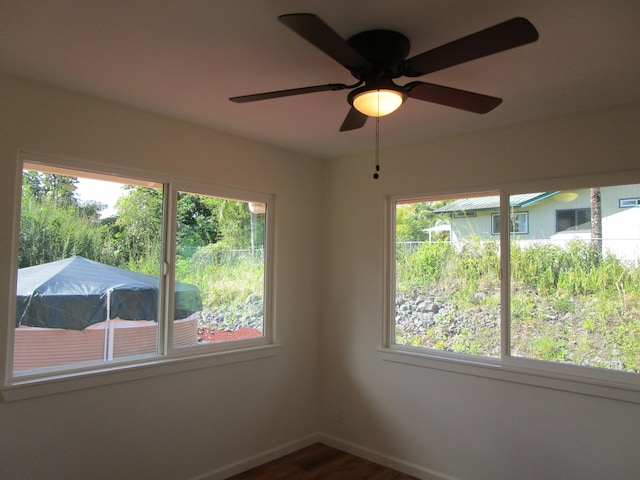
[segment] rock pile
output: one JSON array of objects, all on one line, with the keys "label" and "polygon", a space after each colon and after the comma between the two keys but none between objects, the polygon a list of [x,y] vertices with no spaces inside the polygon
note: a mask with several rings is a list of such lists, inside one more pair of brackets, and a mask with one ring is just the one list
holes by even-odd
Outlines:
[{"label": "rock pile", "polygon": [[205,309],[201,314],[200,324],[208,328],[230,332],[238,330],[242,328],[249,328],[258,330],[262,330],[263,326],[263,301],[261,296],[252,293],[248,295],[243,304],[238,306],[224,306],[211,310]]},{"label": "rock pile", "polygon": [[480,292],[476,293],[471,301],[473,308],[459,309],[451,302],[440,300],[445,297],[444,292],[433,292],[423,293],[415,291],[410,293],[399,293],[396,297],[396,310],[395,323],[396,331],[406,340],[413,338],[419,341],[422,346],[434,346],[421,343],[428,338],[432,341],[445,342],[441,345],[447,350],[472,352],[471,342],[475,343],[476,348],[481,348],[485,354],[498,355],[500,340],[498,335],[500,322],[500,307],[484,304],[488,294]]},{"label": "rock pile", "polygon": [[437,302],[433,296],[427,296],[421,293],[414,292],[410,294],[404,293],[399,293],[396,297],[396,327],[408,334],[420,335],[425,333],[427,329],[433,327],[444,317],[450,312],[450,305]]}]

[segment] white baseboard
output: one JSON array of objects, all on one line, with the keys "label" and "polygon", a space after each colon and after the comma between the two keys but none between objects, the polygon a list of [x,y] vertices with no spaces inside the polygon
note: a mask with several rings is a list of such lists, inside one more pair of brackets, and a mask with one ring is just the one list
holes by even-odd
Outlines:
[{"label": "white baseboard", "polygon": [[430,469],[366,448],[354,444],[329,435],[320,434],[317,441],[351,454],[407,474],[422,480],[460,480],[458,478]]},{"label": "white baseboard", "polygon": [[455,477],[430,469],[345,441],[333,436],[316,433],[273,448],[230,464],[193,477],[188,480],[223,480],[240,473],[286,455],[300,449],[319,442],[365,459],[413,476],[422,480],[461,480]]},{"label": "white baseboard", "polygon": [[191,478],[190,480],[222,480],[281,457],[300,449],[321,441],[319,434],[316,433],[270,449],[261,453],[248,457],[236,462]]}]

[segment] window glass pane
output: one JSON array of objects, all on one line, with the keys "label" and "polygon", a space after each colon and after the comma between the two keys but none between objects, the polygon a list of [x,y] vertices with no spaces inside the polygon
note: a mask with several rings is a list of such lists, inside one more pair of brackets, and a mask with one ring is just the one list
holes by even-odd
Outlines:
[{"label": "window glass pane", "polygon": [[[528,233],[528,216],[527,212],[511,212],[510,232],[513,233],[524,234]],[[492,234],[496,235],[500,235],[500,214],[496,213],[492,215]]]},{"label": "window glass pane", "polygon": [[575,210],[558,210],[556,213],[556,231],[561,232],[570,229],[575,226]]},{"label": "window glass pane", "polygon": [[640,198],[632,198],[628,199],[620,199],[619,202],[619,206],[622,208],[627,208],[640,206]]},{"label": "window glass pane", "polygon": [[512,218],[511,231],[514,233],[524,234],[528,233],[528,212],[522,212],[520,213],[516,213],[512,214]]},{"label": "window glass pane", "polygon": [[197,333],[196,344],[200,345],[258,337],[262,337],[264,333],[265,241],[266,204],[225,199],[207,195],[179,192],[177,214],[176,281],[197,286],[201,295],[197,308],[188,308],[189,315],[174,324],[174,347],[194,345],[192,331]]},{"label": "window glass pane", "polygon": [[[492,215],[499,208],[499,198],[495,196],[397,204],[395,230],[396,242],[395,337],[395,343],[399,345],[415,346],[467,354],[497,357],[500,353],[500,325],[499,247],[498,240],[491,235]],[[472,217],[464,215],[465,210],[474,210],[476,214]]]},{"label": "window glass pane", "polygon": [[[598,188],[600,194],[595,196],[590,188],[569,192],[558,192],[529,205],[529,220],[533,226],[531,239],[511,238],[511,356],[636,372],[640,372],[640,272],[638,263],[640,250],[640,209],[620,208],[619,198],[640,195],[640,184]],[[577,227],[587,232],[569,236],[556,234],[554,230],[554,211],[559,228]],[[600,224],[600,231],[591,232],[592,217],[595,225]]]},{"label": "window glass pane", "polygon": [[578,230],[591,230],[591,213],[590,209],[578,209],[576,212],[576,222]]},{"label": "window glass pane", "polygon": [[19,373],[42,368],[105,362],[134,355],[158,353],[158,309],[162,214],[162,186],[141,186],[139,182],[115,177],[97,176],[56,167],[46,167],[26,164],[23,174],[15,331],[13,350],[14,372]]},{"label": "window glass pane", "polygon": [[493,214],[491,218],[492,218],[492,234],[497,235],[501,234],[500,233],[500,215],[498,214]]}]

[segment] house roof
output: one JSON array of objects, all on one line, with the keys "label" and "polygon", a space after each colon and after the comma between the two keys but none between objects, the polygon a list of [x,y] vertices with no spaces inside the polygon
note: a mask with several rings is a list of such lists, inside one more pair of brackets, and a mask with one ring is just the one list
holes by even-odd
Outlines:
[{"label": "house roof", "polygon": [[[462,211],[479,210],[498,209],[500,206],[500,196],[490,196],[478,197],[459,199],[447,204],[439,209],[435,210],[436,213],[457,212]],[[514,208],[520,208],[529,206],[558,193],[558,191],[542,192],[524,194],[510,195],[510,206]]]}]

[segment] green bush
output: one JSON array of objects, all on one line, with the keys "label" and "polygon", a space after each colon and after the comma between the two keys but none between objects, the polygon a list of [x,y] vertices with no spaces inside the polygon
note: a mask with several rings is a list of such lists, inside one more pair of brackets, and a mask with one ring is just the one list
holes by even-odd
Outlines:
[{"label": "green bush", "polygon": [[439,280],[442,277],[445,270],[453,253],[452,246],[448,243],[432,243],[425,242],[421,246],[418,252],[412,258],[410,264],[410,273],[416,280],[424,282],[428,281],[431,282]]}]

